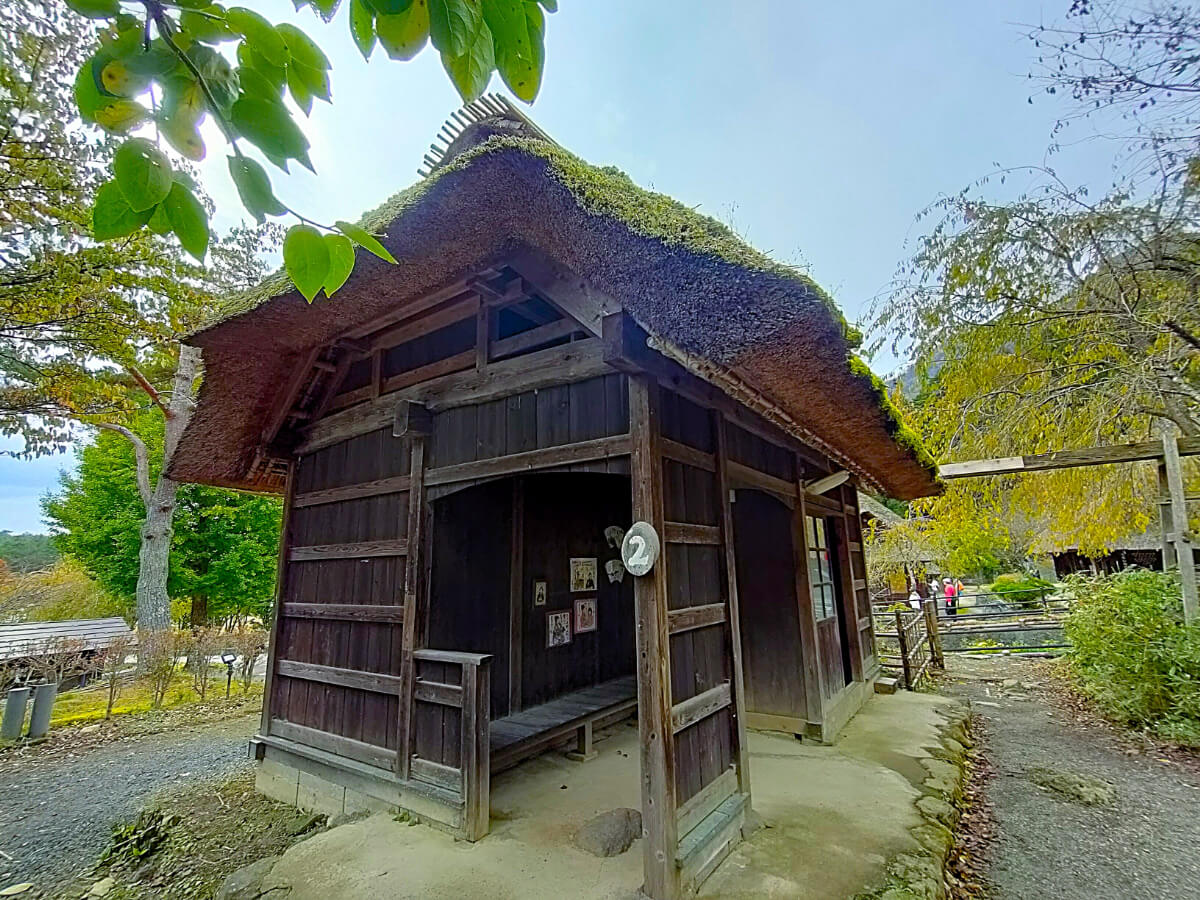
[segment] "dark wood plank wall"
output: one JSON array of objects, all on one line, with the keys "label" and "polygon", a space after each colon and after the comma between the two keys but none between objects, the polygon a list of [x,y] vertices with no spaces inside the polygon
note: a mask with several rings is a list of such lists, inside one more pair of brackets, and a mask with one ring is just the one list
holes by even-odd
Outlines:
[{"label": "dark wood plank wall", "polygon": [[406,444],[387,429],[369,433],[314,453],[296,462],[286,551],[287,557],[272,674],[270,718],[348,740],[331,742],[335,751],[377,764],[387,757],[364,750],[359,744],[396,750],[402,615],[408,503],[407,482],[411,458]]},{"label": "dark wood plank wall", "polygon": [[502,399],[444,410],[433,417],[429,465],[434,468],[488,459],[604,437],[627,434],[629,429],[627,379],[623,374],[615,373],[574,383],[524,392]]},{"label": "dark wood plank wall", "polygon": [[[667,568],[668,612],[677,616],[686,609],[725,604],[727,579],[719,529],[721,507],[715,465],[694,457],[703,467],[664,457],[662,461],[663,495],[667,533],[663,556]],[[711,624],[670,634],[671,702],[675,707],[732,680],[732,654],[725,619]],[[675,790],[677,803],[683,805],[731,767],[734,757],[734,723],[730,704],[675,733]],[[662,438],[714,458],[716,447],[715,421],[712,412],[673,392],[662,390],[660,416]],[[708,543],[672,541],[670,522],[712,529],[711,537],[698,532]]]}]

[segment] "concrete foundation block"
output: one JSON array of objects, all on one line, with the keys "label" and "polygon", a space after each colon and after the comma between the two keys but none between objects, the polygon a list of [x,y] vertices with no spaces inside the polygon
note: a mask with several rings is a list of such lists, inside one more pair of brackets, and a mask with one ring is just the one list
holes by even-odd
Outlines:
[{"label": "concrete foundation block", "polygon": [[258,763],[255,783],[256,791],[276,800],[296,807],[298,800],[298,786],[300,773],[297,769],[282,764],[267,757]]},{"label": "concrete foundation block", "polygon": [[396,805],[353,789],[346,787],[344,798],[344,815],[355,815],[361,813],[373,814],[382,812],[391,813],[397,809]]},{"label": "concrete foundation block", "polygon": [[305,772],[300,771],[296,805],[301,809],[325,815],[332,818],[343,814],[346,788]]}]

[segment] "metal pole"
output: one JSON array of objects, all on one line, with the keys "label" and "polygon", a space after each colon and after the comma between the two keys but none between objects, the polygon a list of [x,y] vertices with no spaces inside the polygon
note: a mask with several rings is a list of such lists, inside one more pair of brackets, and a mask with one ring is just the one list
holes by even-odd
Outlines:
[{"label": "metal pole", "polygon": [[1176,430],[1163,431],[1164,462],[1171,504],[1171,530],[1169,539],[1174,548],[1176,560],[1180,570],[1185,624],[1190,625],[1196,623],[1200,610],[1200,601],[1198,597],[1197,574],[1192,545],[1189,537],[1186,501]]},{"label": "metal pole", "polygon": [[14,741],[20,738],[24,723],[28,700],[31,692],[29,686],[23,686],[10,689],[7,693],[3,718],[0,724],[0,739],[7,741]]},{"label": "metal pole", "polygon": [[233,672],[233,663],[227,663],[227,682],[226,699],[229,699],[230,695]]},{"label": "metal pole", "polygon": [[28,734],[29,738],[37,738],[45,736],[49,729],[52,712],[58,688],[56,681],[43,684],[36,685],[33,690],[33,706]]}]

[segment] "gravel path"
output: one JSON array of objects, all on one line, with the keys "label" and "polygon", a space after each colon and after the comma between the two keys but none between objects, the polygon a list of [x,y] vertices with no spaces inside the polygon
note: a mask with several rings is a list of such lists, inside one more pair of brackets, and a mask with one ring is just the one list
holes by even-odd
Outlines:
[{"label": "gravel path", "polygon": [[133,818],[145,802],[158,790],[189,780],[223,774],[248,765],[247,742],[258,721],[257,715],[204,726],[118,741],[73,754],[57,753],[20,761],[20,765],[0,764],[0,852],[0,887],[29,880],[42,889],[88,869],[108,844],[112,824]]},{"label": "gravel path", "polygon": [[[1126,900],[1130,898],[1200,899],[1200,779],[1181,765],[1124,748],[1106,728],[1079,724],[1066,712],[1051,704],[1037,673],[1028,660],[1005,658],[978,660],[953,659],[949,693],[968,698],[984,722],[986,753],[996,772],[987,792],[993,808],[996,832],[989,875],[997,900],[1025,900],[1042,897],[1070,900]],[[1090,806],[1039,785],[1029,776],[1039,770],[1095,778],[1112,786],[1117,794],[1112,803]]]}]

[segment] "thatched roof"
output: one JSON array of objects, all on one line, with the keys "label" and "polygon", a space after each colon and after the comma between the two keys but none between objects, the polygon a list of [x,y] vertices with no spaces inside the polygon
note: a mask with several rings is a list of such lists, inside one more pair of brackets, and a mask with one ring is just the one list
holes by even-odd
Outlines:
[{"label": "thatched roof", "polygon": [[304,353],[391,309],[472,274],[521,245],[534,247],[621,304],[666,354],[700,363],[766,400],[780,414],[778,424],[826,452],[890,495],[907,499],[937,491],[936,465],[897,416],[883,385],[853,353],[859,339],[828,296],[805,275],[746,245],[723,225],[663,195],[641,189],[617,169],[592,167],[553,143],[504,130],[477,128],[432,174],[363,217],[362,224],[378,234],[400,264],[392,266],[360,251],[353,275],[335,296],[308,304],[281,274],[224,304],[218,319],[188,339],[203,350],[206,373],[197,411],[172,462],[171,473],[182,480],[254,488],[247,475],[276,392]]}]

